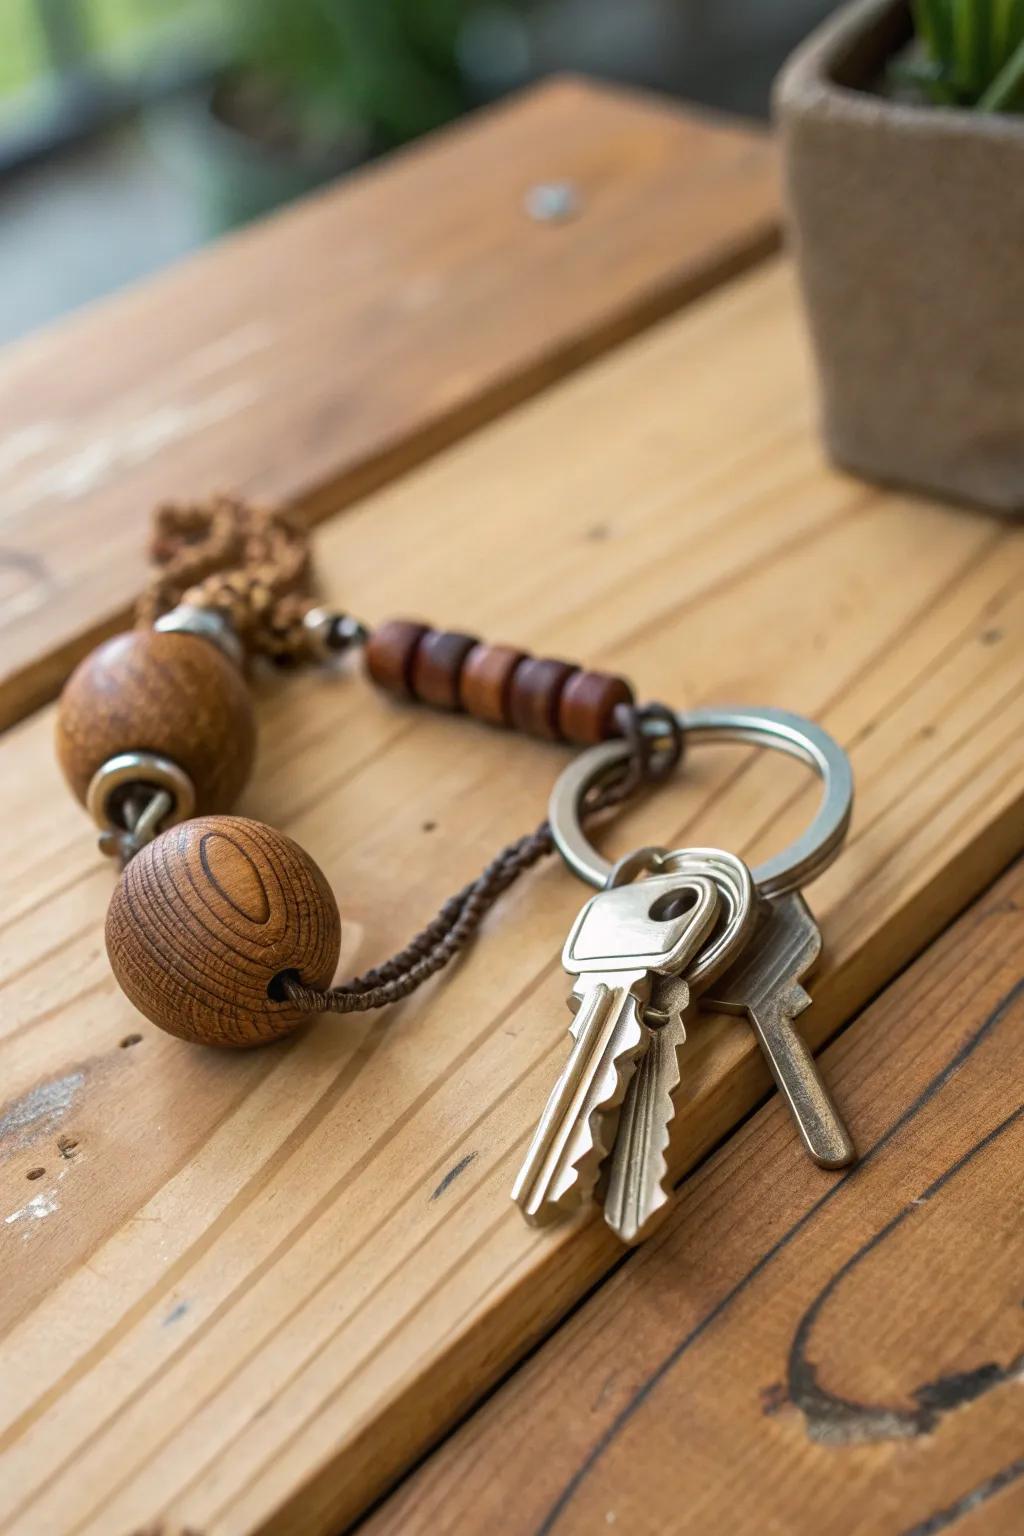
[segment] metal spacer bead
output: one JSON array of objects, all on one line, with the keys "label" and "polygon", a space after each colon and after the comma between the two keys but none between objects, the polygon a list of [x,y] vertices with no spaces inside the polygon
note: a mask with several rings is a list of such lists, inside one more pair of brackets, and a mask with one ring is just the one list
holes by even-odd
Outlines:
[{"label": "metal spacer bead", "polygon": [[234,663],[241,668],[244,663],[244,651],[237,634],[225,616],[216,610],[187,604],[180,604],[156,620],[154,627],[159,632],[179,632],[192,634],[209,641],[215,645]]},{"label": "metal spacer bead", "polygon": [[320,607],[316,607],[307,611],[303,618],[303,627],[310,650],[317,660],[326,662],[334,660],[353,646],[365,644],[369,636],[369,628],[351,615],[336,612]]},{"label": "metal spacer bead", "polygon": [[101,832],[101,846],[106,851],[113,851],[113,843],[126,828],[114,800],[116,792],[130,786],[157,792],[167,792],[170,803],[165,813],[160,819],[160,830],[189,819],[195,808],[195,792],[191,779],[178,765],[168,759],[153,753],[131,751],[113,756],[99,768],[90,782],[86,799],[87,809]]}]

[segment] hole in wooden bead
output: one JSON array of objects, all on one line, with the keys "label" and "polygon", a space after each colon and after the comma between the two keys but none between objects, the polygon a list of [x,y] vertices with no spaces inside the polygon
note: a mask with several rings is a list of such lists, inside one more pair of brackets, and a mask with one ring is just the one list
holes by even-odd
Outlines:
[{"label": "hole in wooden bead", "polygon": [[295,968],[286,968],[271,978],[266,989],[268,998],[275,1003],[286,1003],[290,1001],[286,987],[287,983],[301,984],[301,975]]}]

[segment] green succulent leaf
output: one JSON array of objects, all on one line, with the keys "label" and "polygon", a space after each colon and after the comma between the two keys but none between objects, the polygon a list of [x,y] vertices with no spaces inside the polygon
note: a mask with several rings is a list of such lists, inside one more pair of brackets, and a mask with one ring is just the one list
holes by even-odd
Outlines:
[{"label": "green succulent leaf", "polygon": [[980,110],[995,111],[1024,111],[1024,40],[1022,40],[1003,68],[979,99],[977,105]]},{"label": "green succulent leaf", "polygon": [[906,56],[894,62],[892,77],[896,83],[909,81],[932,102],[972,107],[988,111],[1012,111],[1024,109],[1021,74],[1021,51],[1024,46],[1024,0],[912,0],[911,7],[916,40]]}]

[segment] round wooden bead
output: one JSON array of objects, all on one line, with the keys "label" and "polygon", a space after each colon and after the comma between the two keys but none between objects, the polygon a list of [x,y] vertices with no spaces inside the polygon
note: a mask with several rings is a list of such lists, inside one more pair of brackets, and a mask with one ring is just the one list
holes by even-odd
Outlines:
[{"label": "round wooden bead", "polygon": [[412,671],[415,654],[420,641],[427,633],[427,626],[417,622],[402,620],[393,620],[385,623],[371,634],[364,648],[365,665],[373,682],[386,691],[405,697],[412,697]]},{"label": "round wooden bead", "polygon": [[411,677],[412,692],[421,702],[440,708],[454,710],[460,708],[460,677],[465,659],[477,644],[476,637],[454,632],[430,630],[420,640],[413,655]]},{"label": "round wooden bead", "polygon": [[509,710],[511,722],[517,729],[532,735],[549,739],[559,739],[559,702],[565,685],[577,668],[556,659],[529,657],[517,667],[511,681]]},{"label": "round wooden bead", "polygon": [[586,745],[598,743],[615,733],[614,712],[619,704],[629,705],[633,703],[634,695],[630,684],[623,678],[607,673],[581,670],[575,673],[566,683],[559,702],[559,725],[561,734],[571,742]]},{"label": "round wooden bead", "polygon": [[260,1045],[292,1031],[310,1016],[275,996],[275,980],[284,971],[296,971],[303,981],[318,987],[330,986],[340,953],[341,927],[337,904],[323,874],[305,852],[286,836],[260,823],[237,817],[211,816],[182,823],[159,836],[129,862],[111,900],[106,923],[106,943],[112,969],[123,991],[139,1011],[164,1030],[195,1043],[240,1048]]},{"label": "round wooden bead", "polygon": [[255,714],[249,691],[239,669],[209,640],[187,633],[140,629],[121,634],[99,646],[75,669],[62,692],[57,717],[57,755],[71,788],[83,805],[93,776],[108,760],[124,752],[144,751],[168,758],[186,773],[194,786],[198,812],[225,810],[233,804],[251,772],[256,742]]},{"label": "round wooden bead", "polygon": [[463,709],[476,718],[495,724],[506,725],[511,724],[510,699],[512,677],[519,665],[527,659],[526,653],[513,647],[495,644],[479,643],[469,652],[463,665],[460,680],[460,699]]}]

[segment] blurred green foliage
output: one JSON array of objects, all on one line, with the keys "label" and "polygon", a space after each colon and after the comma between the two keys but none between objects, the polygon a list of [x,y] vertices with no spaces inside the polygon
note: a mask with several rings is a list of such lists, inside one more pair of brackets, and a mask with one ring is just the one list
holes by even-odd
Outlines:
[{"label": "blurred green foliage", "polygon": [[[227,60],[235,79],[248,82],[244,102],[248,111],[264,107],[278,119],[287,115],[293,137],[316,142],[344,138],[356,124],[381,147],[403,142],[454,117],[468,105],[456,57],[460,28],[474,0],[66,0],[75,6],[73,21],[85,55],[114,70],[140,63],[164,46],[210,44],[211,56]],[[11,93],[46,75],[51,67],[46,38],[33,0],[0,0],[0,92]]]},{"label": "blurred green foliage", "polygon": [[[67,30],[81,42],[84,57],[115,69],[135,64],[156,50],[168,34],[182,36],[187,28],[207,25],[219,0],[64,0],[70,9]],[[13,94],[48,76],[53,66],[46,32],[34,0],[0,0],[0,95]]]},{"label": "blurred green foliage", "polygon": [[342,136],[354,123],[364,126],[381,147],[403,142],[454,117],[467,106],[457,63],[457,39],[471,0],[222,0],[228,52],[238,73],[257,78],[272,89],[304,136],[322,140]]},{"label": "blurred green foliage", "polygon": [[25,88],[45,67],[43,40],[38,27],[35,12],[30,0],[7,0],[6,12],[0,25],[0,96]]},{"label": "blurred green foliage", "polygon": [[1024,0],[913,0],[912,9],[916,38],[911,51],[894,65],[893,75],[899,83],[909,83],[935,104],[977,108],[983,111],[1024,111]]}]

